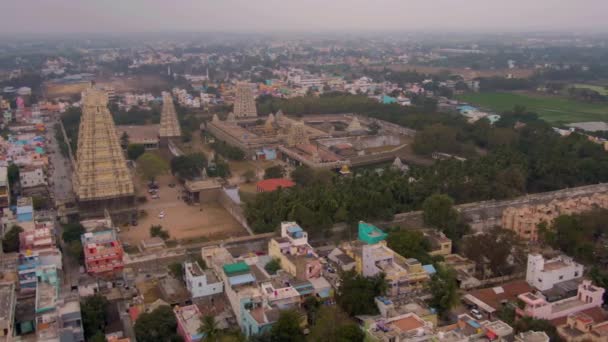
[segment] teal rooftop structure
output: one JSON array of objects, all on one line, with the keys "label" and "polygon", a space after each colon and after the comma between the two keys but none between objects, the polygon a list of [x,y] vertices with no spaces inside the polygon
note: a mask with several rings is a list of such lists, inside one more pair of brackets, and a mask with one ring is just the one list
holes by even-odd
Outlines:
[{"label": "teal rooftop structure", "polygon": [[386,239],[388,234],[387,234],[380,229],[373,225],[362,221],[360,221],[358,227],[358,236],[361,241],[367,244],[375,244],[380,242]]}]

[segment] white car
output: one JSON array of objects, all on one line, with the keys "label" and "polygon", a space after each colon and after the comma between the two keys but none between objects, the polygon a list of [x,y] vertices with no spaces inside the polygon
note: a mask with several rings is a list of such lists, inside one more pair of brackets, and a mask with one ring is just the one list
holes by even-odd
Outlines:
[{"label": "white car", "polygon": [[480,311],[476,309],[471,309],[473,310],[470,310],[471,315],[478,320],[483,319],[483,316]]},{"label": "white car", "polygon": [[165,212],[163,211],[161,211],[158,216],[159,219],[163,219],[165,216]]}]

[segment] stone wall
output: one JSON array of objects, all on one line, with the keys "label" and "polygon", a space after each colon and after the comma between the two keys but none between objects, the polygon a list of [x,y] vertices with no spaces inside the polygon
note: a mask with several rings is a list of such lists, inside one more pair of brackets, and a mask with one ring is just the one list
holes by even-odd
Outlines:
[{"label": "stone wall", "polygon": [[[604,183],[571,188],[523,196],[514,199],[498,201],[494,200],[470,203],[454,206],[471,226],[474,231],[483,231],[496,226],[500,226],[503,213],[507,208],[518,208],[533,205],[546,204],[554,200],[561,200],[589,196],[598,193],[608,193],[608,183]],[[404,228],[419,228],[423,226],[422,211],[413,211],[415,212],[400,213],[395,215],[392,221],[380,223],[384,226],[398,226]]]},{"label": "stone wall", "polygon": [[228,191],[235,191],[234,189],[230,189],[222,188],[218,195],[218,201],[227,212],[238,222],[247,230],[250,235],[254,235],[252,231],[248,225],[244,213],[244,211],[240,203],[236,202],[229,194]]}]

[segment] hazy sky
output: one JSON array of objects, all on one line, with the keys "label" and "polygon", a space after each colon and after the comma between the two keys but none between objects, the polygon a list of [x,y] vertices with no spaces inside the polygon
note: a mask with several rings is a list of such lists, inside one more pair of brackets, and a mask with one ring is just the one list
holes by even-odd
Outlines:
[{"label": "hazy sky", "polygon": [[64,33],[191,31],[303,31],[307,32],[369,30],[480,30],[507,31],[540,30],[581,30],[608,31],[608,0],[272,0],[0,0],[0,33]]}]

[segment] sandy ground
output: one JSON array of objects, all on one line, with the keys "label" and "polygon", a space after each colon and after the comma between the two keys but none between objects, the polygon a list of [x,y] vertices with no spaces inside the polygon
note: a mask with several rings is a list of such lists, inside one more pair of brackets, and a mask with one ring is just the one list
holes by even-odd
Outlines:
[{"label": "sandy ground", "polygon": [[[152,75],[142,75],[144,76],[114,77],[103,79],[97,79],[95,83],[101,86],[114,88],[116,92],[142,91],[162,90],[168,86],[167,81],[158,76]],[[72,84],[63,84],[50,82],[46,82],[44,85],[45,96],[50,98],[63,97],[67,97],[80,93],[89,86],[89,82],[84,82]]]},{"label": "sandy ground", "polygon": [[[160,225],[169,232],[171,239],[184,240],[205,238],[209,240],[225,238],[231,236],[241,236],[247,234],[245,229],[218,203],[212,203],[201,206],[197,205],[189,205],[182,200],[180,193],[183,188],[172,176],[163,176],[158,178],[160,199],[152,199],[150,195],[146,194],[148,201],[144,204],[139,206],[139,210],[143,210],[148,214],[138,220],[138,226],[121,227],[120,239],[134,246],[142,240],[150,237],[149,230],[152,225]],[[158,215],[162,210],[166,215],[161,219]],[[177,183],[176,187],[172,188],[167,185],[171,183]],[[145,191],[146,187],[142,184],[139,188]]]}]

